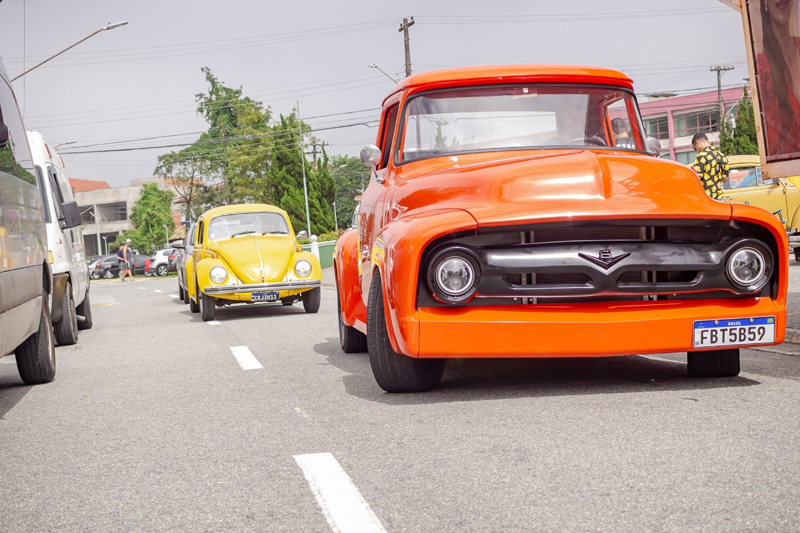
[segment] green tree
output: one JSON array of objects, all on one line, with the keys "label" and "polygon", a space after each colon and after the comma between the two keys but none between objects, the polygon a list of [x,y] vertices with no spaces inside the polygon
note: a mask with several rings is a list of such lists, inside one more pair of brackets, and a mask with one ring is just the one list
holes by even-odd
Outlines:
[{"label": "green tree", "polygon": [[355,207],[358,202],[355,198],[362,194],[362,179],[368,179],[366,168],[359,157],[337,155],[330,159],[330,172],[335,180],[336,198],[336,210],[339,229],[345,229],[350,227]]},{"label": "green tree", "polygon": [[168,234],[173,234],[175,226],[172,216],[171,204],[174,194],[170,191],[160,189],[154,184],[147,184],[142,189],[141,196],[134,205],[130,218],[134,228],[117,237],[116,242],[108,246],[117,248],[127,239],[131,239],[133,247],[141,251],[150,250],[153,245],[160,248],[164,244]]},{"label": "green tree", "polygon": [[747,89],[745,87],[743,97],[739,103],[736,118],[736,126],[733,132],[725,120],[722,122],[722,126],[720,134],[720,148],[723,153],[727,155],[758,155],[758,148],[755,124],[754,112],[752,102],[747,93]]}]

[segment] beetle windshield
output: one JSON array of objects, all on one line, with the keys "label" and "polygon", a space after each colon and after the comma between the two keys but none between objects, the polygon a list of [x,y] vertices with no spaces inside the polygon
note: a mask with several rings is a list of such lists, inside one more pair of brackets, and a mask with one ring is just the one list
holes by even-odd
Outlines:
[{"label": "beetle windshield", "polygon": [[288,224],[282,214],[269,212],[251,212],[215,216],[210,223],[208,231],[209,239],[215,240],[244,235],[258,235],[271,234],[284,235],[289,234]]},{"label": "beetle windshield", "polygon": [[605,149],[646,151],[646,144],[636,102],[632,93],[618,88],[600,86],[531,84],[527,85],[475,87],[427,92],[409,100],[405,108],[398,158],[401,162],[461,153],[504,150],[589,147]]}]

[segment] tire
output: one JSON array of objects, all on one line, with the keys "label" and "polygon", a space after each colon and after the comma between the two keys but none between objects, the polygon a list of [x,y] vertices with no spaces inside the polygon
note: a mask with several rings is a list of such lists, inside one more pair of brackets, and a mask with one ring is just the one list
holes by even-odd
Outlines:
[{"label": "tire", "polygon": [[76,309],[76,314],[84,317],[84,321],[78,321],[77,324],[78,330],[86,330],[91,329],[93,324],[89,290],[87,289],[84,300]]},{"label": "tire", "polygon": [[167,275],[168,273],[168,269],[166,265],[162,264],[156,268],[156,273],[157,275],[162,277]]},{"label": "tire", "polygon": [[318,287],[302,293],[301,298],[305,312],[308,313],[317,313],[320,307],[321,299],[321,289],[322,288]]},{"label": "tire", "polygon": [[338,278],[336,281],[336,298],[339,329],[339,336],[341,349],[346,353],[362,353],[367,352],[367,337],[355,328],[346,325],[343,320],[339,291]]},{"label": "tire", "polygon": [[728,350],[717,350],[687,353],[687,363],[688,374],[692,377],[730,377],[737,376],[740,372],[740,354],[739,349],[730,349]]},{"label": "tire", "polygon": [[49,308],[47,304],[48,296],[45,292],[41,312],[39,329],[15,349],[15,353],[18,370],[21,378],[25,384],[30,385],[48,383],[54,379],[56,370],[55,343]]},{"label": "tire", "polygon": [[65,291],[63,302],[63,314],[61,320],[55,324],[55,336],[56,340],[60,346],[74,345],[78,339],[78,328],[77,315],[72,294],[70,282],[66,282]]},{"label": "tire", "polygon": [[98,279],[101,277],[99,272],[95,271],[92,271],[90,276],[92,280],[93,279]]},{"label": "tire", "polygon": [[113,272],[110,270],[112,269],[108,269],[103,273],[103,277],[107,279],[112,279],[114,276]]},{"label": "tire", "polygon": [[193,313],[199,313],[200,311],[199,299],[201,294],[198,287],[197,287],[196,292],[196,297],[198,301],[194,300],[196,299],[189,298],[189,302],[190,310]]},{"label": "tire", "polygon": [[800,248],[795,248],[794,251],[795,262],[800,262]]},{"label": "tire", "polygon": [[215,314],[215,301],[214,297],[206,295],[202,293],[198,293],[200,302],[200,308],[201,316],[203,321],[210,321],[214,320]]},{"label": "tire", "polygon": [[445,365],[445,359],[423,359],[407,357],[394,351],[389,340],[385,317],[383,293],[380,273],[376,271],[371,283],[367,311],[367,344],[371,368],[378,384],[384,391],[400,393],[429,391],[437,387],[441,380]]},{"label": "tire", "polygon": [[185,292],[182,286],[179,282],[178,284],[178,289],[179,287],[178,293],[179,299],[183,301],[185,301]]},{"label": "tire", "polygon": [[184,304],[190,304],[190,300],[188,292],[188,290],[184,289],[183,292],[183,300]]}]

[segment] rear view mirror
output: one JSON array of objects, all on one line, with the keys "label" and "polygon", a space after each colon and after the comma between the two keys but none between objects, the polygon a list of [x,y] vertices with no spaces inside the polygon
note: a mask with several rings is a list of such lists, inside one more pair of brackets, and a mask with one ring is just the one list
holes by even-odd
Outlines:
[{"label": "rear view mirror", "polygon": [[647,141],[648,150],[652,156],[658,157],[660,155],[662,147],[660,142],[657,138],[653,137],[647,137]]},{"label": "rear view mirror", "polygon": [[371,145],[363,147],[360,153],[360,157],[363,164],[369,167],[375,168],[380,163],[381,159],[381,151],[377,146]]},{"label": "rear view mirror", "polygon": [[60,219],[61,224],[64,229],[77,227],[82,224],[80,212],[77,202],[72,201],[70,202],[65,202],[61,204],[61,208],[63,215],[63,219]]},{"label": "rear view mirror", "polygon": [[182,240],[178,240],[171,242],[170,245],[172,248],[181,249],[185,249],[185,247]]},{"label": "rear view mirror", "polygon": [[303,230],[296,234],[296,239],[300,240],[309,238],[308,237],[307,231]]}]

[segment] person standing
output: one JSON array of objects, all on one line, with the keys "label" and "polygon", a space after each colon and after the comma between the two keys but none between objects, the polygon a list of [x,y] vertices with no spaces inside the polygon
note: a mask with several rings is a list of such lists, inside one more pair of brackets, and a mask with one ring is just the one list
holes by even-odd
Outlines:
[{"label": "person standing", "polygon": [[132,248],[131,239],[127,239],[125,246],[125,259],[127,270],[127,274],[131,282],[134,282],[133,275],[133,252]]},{"label": "person standing", "polygon": [[696,133],[692,139],[692,145],[697,153],[697,155],[692,167],[697,173],[705,191],[712,199],[721,200],[723,188],[722,183],[728,180],[729,167],[727,158],[713,146],[709,142],[707,136],[703,133]]},{"label": "person standing", "polygon": [[127,264],[126,251],[127,247],[126,244],[122,244],[119,248],[117,252],[117,257],[120,273],[120,281],[123,282],[126,280],[124,278],[127,271]]}]

